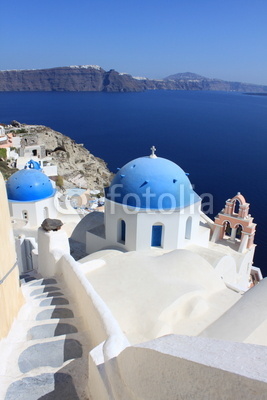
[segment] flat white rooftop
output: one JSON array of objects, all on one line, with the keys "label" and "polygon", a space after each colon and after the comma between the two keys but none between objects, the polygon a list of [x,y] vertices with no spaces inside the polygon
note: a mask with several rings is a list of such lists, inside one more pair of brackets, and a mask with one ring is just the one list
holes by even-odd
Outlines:
[{"label": "flat white rooftop", "polygon": [[151,251],[122,253],[115,250],[105,250],[91,255],[80,261],[86,271],[86,276],[95,289],[105,302],[119,323],[122,329],[132,344],[138,343],[172,333],[195,336],[208,327],[230,308],[240,299],[241,295],[227,288],[220,278],[216,274],[210,264],[200,256],[188,250],[177,250],[166,253],[159,249],[152,249]]}]

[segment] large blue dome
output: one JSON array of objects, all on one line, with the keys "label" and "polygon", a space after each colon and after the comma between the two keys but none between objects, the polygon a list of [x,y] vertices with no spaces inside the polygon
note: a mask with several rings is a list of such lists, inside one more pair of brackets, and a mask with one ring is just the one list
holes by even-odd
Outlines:
[{"label": "large blue dome", "polygon": [[7,191],[8,199],[14,201],[21,201],[25,202],[32,201],[41,200],[51,196],[55,193],[51,182],[49,178],[43,173],[39,170],[33,169],[23,169],[13,174],[8,180],[6,185]]},{"label": "large blue dome", "polygon": [[163,209],[163,210],[183,208],[200,200],[199,196],[193,191],[190,181],[184,171],[176,164],[166,159],[158,157],[141,157],[130,162],[120,169],[113,179],[110,186],[106,191],[106,198],[121,204],[144,209]]}]

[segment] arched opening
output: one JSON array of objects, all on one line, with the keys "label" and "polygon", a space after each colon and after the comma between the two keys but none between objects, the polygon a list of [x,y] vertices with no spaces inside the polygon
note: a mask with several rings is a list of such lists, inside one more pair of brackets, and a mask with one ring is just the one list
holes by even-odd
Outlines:
[{"label": "arched opening", "polygon": [[185,235],[185,239],[191,239],[192,222],[192,217],[191,216],[189,217],[188,218],[186,222]]},{"label": "arched opening", "polygon": [[240,241],[242,234],[242,230],[243,228],[240,224],[236,226],[236,239],[239,239]]},{"label": "arched opening", "polygon": [[22,219],[27,220],[28,220],[28,211],[27,210],[23,210],[22,213]]},{"label": "arched opening", "polygon": [[27,272],[28,271],[33,270],[33,266],[32,253],[33,248],[34,248],[32,243],[29,239],[25,239],[23,243],[24,245],[25,258],[23,264],[23,272]]},{"label": "arched opening", "polygon": [[162,245],[162,241],[163,225],[159,223],[152,225],[151,245],[153,247],[161,247]]},{"label": "arched opening", "polygon": [[123,219],[119,219],[121,220],[118,220],[117,241],[120,243],[125,244],[126,232],[126,224],[124,220]]},{"label": "arched opening", "polygon": [[62,151],[66,152],[66,148],[65,150],[64,146],[59,146],[57,147],[51,152]]},{"label": "arched opening", "polygon": [[232,230],[230,225],[229,221],[225,221],[223,225],[224,229],[224,237],[231,237]]},{"label": "arched opening", "polygon": [[235,199],[234,204],[233,211],[236,215],[237,214],[239,213],[240,203],[238,199]]},{"label": "arched opening", "polygon": [[44,207],[43,213],[44,219],[49,218],[49,212],[48,207]]}]

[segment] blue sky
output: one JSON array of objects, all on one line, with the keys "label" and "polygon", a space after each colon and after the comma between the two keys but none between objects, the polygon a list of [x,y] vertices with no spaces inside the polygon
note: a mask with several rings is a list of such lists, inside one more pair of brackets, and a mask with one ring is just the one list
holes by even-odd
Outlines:
[{"label": "blue sky", "polygon": [[179,72],[194,72],[208,77],[262,84],[267,85],[267,0],[142,0],[29,0],[0,0],[0,70],[9,69],[25,69],[87,64],[97,64],[108,70],[112,68],[122,72],[127,72],[135,76],[146,76],[150,78],[160,78]]}]

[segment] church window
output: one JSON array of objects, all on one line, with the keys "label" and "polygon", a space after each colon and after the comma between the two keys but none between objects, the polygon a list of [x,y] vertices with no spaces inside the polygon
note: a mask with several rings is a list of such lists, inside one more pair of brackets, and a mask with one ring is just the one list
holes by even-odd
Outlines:
[{"label": "church window", "polygon": [[121,241],[124,242],[125,242],[126,226],[126,224],[124,220],[121,220]]},{"label": "church window", "polygon": [[163,228],[162,224],[156,224],[152,226],[152,230],[151,245],[153,247],[161,247],[162,245],[162,232]]},{"label": "church window", "polygon": [[123,243],[121,244],[125,244],[126,232],[126,224],[124,220],[122,219],[121,218],[118,222],[118,242]]},{"label": "church window", "polygon": [[186,222],[185,237],[185,239],[191,239],[192,222],[192,217],[191,216],[189,217],[188,218]]}]

